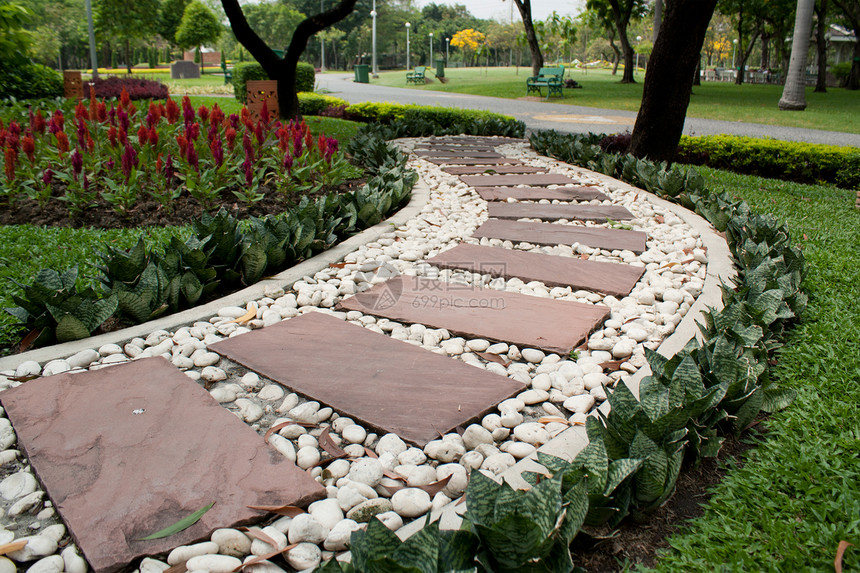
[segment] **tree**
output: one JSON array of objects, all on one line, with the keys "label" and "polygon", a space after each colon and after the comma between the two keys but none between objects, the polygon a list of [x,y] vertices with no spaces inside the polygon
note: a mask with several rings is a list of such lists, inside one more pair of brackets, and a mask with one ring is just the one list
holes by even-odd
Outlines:
[{"label": "tree", "polygon": [[28,8],[18,3],[7,0],[0,0],[0,60],[1,64],[26,62],[28,53],[33,41],[31,33],[24,28],[32,21],[33,13]]},{"label": "tree", "polygon": [[174,46],[178,45],[176,38],[176,33],[178,29],[186,8],[191,0],[162,0],[156,25],[156,30],[161,37],[170,44]]},{"label": "tree", "polygon": [[204,60],[201,48],[203,44],[211,44],[216,42],[222,31],[222,26],[213,13],[198,0],[193,0],[186,8],[176,33],[176,39],[179,46],[184,49],[196,47],[201,56],[201,75],[204,71]]},{"label": "tree", "polygon": [[486,36],[481,32],[470,28],[459,31],[453,35],[450,42],[450,46],[460,48],[463,52],[464,62],[471,62],[471,58],[478,50],[482,46],[486,43]]},{"label": "tree", "polygon": [[531,53],[532,59],[532,72],[533,76],[539,75],[540,69],[543,65],[544,61],[542,52],[536,36],[531,14],[531,0],[513,0],[515,3],[521,16],[525,32],[527,43]]},{"label": "tree", "polygon": [[833,0],[835,5],[841,10],[844,17],[850,24],[854,34],[855,40],[853,47],[853,60],[852,65],[848,79],[847,89],[852,90],[860,89],[860,1],[856,0]]},{"label": "tree", "polygon": [[691,93],[693,79],[709,22],[713,14],[717,0],[673,0],[666,3],[660,32],[655,42],[644,83],[642,101],[633,130],[630,152],[638,157],[647,157],[655,161],[671,161],[675,154],[682,132]]},{"label": "tree", "polygon": [[828,0],[819,0],[815,4],[815,10],[817,23],[815,32],[816,42],[817,64],[818,70],[816,82],[815,92],[820,93],[826,93],[826,87],[827,54],[826,35],[827,25],[826,21]]},{"label": "tree", "polygon": [[807,107],[805,95],[805,72],[815,0],[798,0],[796,14],[791,57],[782,96],[778,104],[780,110],[803,110]]},{"label": "tree", "polygon": [[151,36],[155,31],[156,18],[153,17],[159,13],[159,0],[135,0],[131,2],[124,0],[101,0],[93,7],[96,11],[96,29],[103,34],[112,34],[124,43],[127,72],[131,74],[132,59],[131,44],[132,40]]},{"label": "tree", "polygon": [[631,19],[636,18],[641,18],[644,14],[647,7],[645,0],[587,0],[586,7],[595,10],[611,20],[621,44],[621,51],[624,59],[625,67],[621,83],[635,83],[634,74],[634,50],[628,39],[627,32]]},{"label": "tree", "polygon": [[300,23],[292,35],[290,43],[283,58],[279,58],[249,25],[239,4],[239,0],[220,0],[237,39],[261,65],[268,76],[278,82],[277,86],[280,114],[282,118],[293,118],[299,116],[299,106],[296,91],[296,68],[299,58],[304,51],[311,36],[333,25],[347,17],[353,10],[357,0],[342,0],[329,10],[307,18]]}]

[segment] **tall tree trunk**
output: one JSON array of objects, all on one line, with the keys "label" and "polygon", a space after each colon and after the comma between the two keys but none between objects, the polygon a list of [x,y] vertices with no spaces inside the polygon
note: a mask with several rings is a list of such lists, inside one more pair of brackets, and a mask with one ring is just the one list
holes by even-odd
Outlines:
[{"label": "tall tree trunk", "polygon": [[613,20],[621,45],[621,49],[624,59],[625,69],[620,83],[635,83],[634,72],[634,51],[627,37],[627,28],[629,23],[630,15],[629,10],[623,11],[621,6],[618,0],[609,0],[613,15]]},{"label": "tall tree trunk", "polygon": [[827,26],[826,22],[827,6],[828,0],[820,0],[816,5],[816,16],[817,20],[816,33],[816,46],[818,74],[814,91],[818,93],[826,93],[826,87],[827,55],[826,37],[825,37]]},{"label": "tall tree trunk", "polygon": [[761,52],[761,61],[760,66],[762,69],[766,69],[770,68],[770,42],[772,35],[763,31],[760,38]]},{"label": "tall tree trunk", "polygon": [[655,0],[654,5],[653,33],[652,36],[652,44],[656,42],[662,23],[663,4],[663,0]]},{"label": "tall tree trunk", "polygon": [[696,70],[708,25],[718,0],[674,0],[667,3],[661,30],[653,49],[644,83],[642,102],[633,131],[630,152],[638,157],[647,157],[656,161],[671,161],[675,154],[682,132],[690,97],[694,71]]},{"label": "tall tree trunk", "polygon": [[125,54],[127,71],[130,75],[132,73],[131,54],[130,39],[126,38],[125,47]]},{"label": "tall tree trunk", "polygon": [[299,107],[296,89],[296,69],[299,58],[307,46],[308,41],[313,35],[342,20],[352,12],[358,0],[341,0],[339,4],[324,12],[307,18],[300,23],[295,30],[283,59],[278,58],[272,50],[254,31],[248,23],[237,0],[220,0],[224,9],[236,38],[260,64],[269,77],[277,81],[280,117],[286,119],[291,119],[299,116]]},{"label": "tall tree trunk", "polygon": [[527,41],[532,57],[532,72],[533,76],[539,75],[540,69],[543,65],[544,61],[540,46],[535,33],[531,12],[531,0],[514,0],[515,3],[520,13],[523,23]]},{"label": "tall tree trunk", "polygon": [[614,53],[612,73],[613,76],[617,74],[617,70],[620,62],[621,56],[621,51],[615,42],[615,31],[613,30],[609,35],[609,41]]},{"label": "tall tree trunk", "polygon": [[760,34],[760,28],[757,28],[750,37],[745,49],[743,39],[742,37],[738,45],[738,56],[739,60],[736,71],[735,84],[740,85],[744,83],[746,66],[746,63]]},{"label": "tall tree trunk", "polygon": [[778,104],[779,109],[799,111],[806,109],[805,87],[806,65],[815,0],[798,0],[797,5],[792,47],[789,67],[782,96]]}]

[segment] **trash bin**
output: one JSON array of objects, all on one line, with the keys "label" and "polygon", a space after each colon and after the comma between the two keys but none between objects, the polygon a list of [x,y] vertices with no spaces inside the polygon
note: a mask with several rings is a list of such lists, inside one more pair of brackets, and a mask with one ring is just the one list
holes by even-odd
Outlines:
[{"label": "trash bin", "polygon": [[359,64],[354,66],[355,77],[354,82],[363,83],[369,83],[369,72],[370,66],[365,64]]},{"label": "trash bin", "polygon": [[440,78],[445,76],[444,75],[445,65],[444,59],[440,58],[436,60],[436,76]]}]

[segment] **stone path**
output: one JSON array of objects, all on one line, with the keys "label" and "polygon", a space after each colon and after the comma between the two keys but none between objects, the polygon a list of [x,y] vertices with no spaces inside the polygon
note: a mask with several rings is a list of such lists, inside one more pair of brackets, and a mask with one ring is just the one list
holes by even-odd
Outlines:
[{"label": "stone path", "polygon": [[488,206],[488,214],[491,218],[504,219],[539,219],[544,221],[571,220],[605,222],[609,220],[626,221],[633,218],[633,214],[623,206],[613,205],[548,204],[540,203],[511,203],[491,202]]},{"label": "stone path", "polygon": [[576,187],[558,187],[554,188],[544,187],[475,187],[476,192],[486,201],[505,201],[509,199],[531,201],[549,200],[568,201],[589,201],[593,200],[608,201],[609,197],[603,193],[590,187],[580,186]]},{"label": "stone path", "polygon": [[[158,571],[192,556],[187,568],[207,569],[210,557],[225,571],[274,548],[231,527],[261,517],[245,505],[308,504],[325,485],[325,499],[311,503],[304,514],[276,520],[261,530],[276,543],[293,569],[307,569],[346,550],[350,533],[376,515],[392,530],[433,510],[454,506],[467,487],[469,471],[498,475],[580,424],[618,381],[645,365],[645,348],[656,349],[674,330],[702,290],[709,256],[698,235],[669,209],[641,200],[635,191],[619,190],[586,172],[533,155],[521,141],[502,138],[458,137],[400,142],[406,151],[425,147],[410,164],[432,188],[427,206],[405,224],[382,232],[335,264],[290,283],[291,292],[272,286],[248,305],[222,307],[216,316],[174,329],[91,349],[47,363],[23,362],[2,373],[0,400],[10,418],[0,418],[0,509],[0,543],[34,530],[41,553],[9,553],[17,563],[78,558],[73,545],[55,555],[66,532],[53,513],[57,507],[94,568],[108,572],[115,564],[102,556],[118,547],[116,562],[194,539],[211,541],[175,548],[166,561],[143,560],[139,571]],[[632,231],[592,222],[542,223],[487,219],[497,207],[511,205],[543,208],[541,219],[589,207],[626,209]],[[135,539],[200,506],[215,491],[219,504],[237,503],[227,516],[212,512],[186,533],[141,549]],[[52,466],[51,447],[76,455],[69,442],[94,453],[61,476],[42,480],[55,506],[41,506],[44,496],[20,454],[10,448],[17,440],[36,472]],[[122,505],[124,488],[92,503],[98,512],[75,511],[63,500],[86,499],[102,474],[124,477],[128,467],[137,472],[125,485],[139,492],[133,505]],[[460,176],[446,173],[435,165],[464,165],[465,159],[539,168],[547,174]],[[508,188],[504,203],[485,203],[471,185]],[[552,192],[565,194],[566,203],[518,203],[515,193],[530,201]],[[118,518],[98,548],[93,540],[107,515]],[[125,439],[132,432],[122,456],[104,455],[101,448]],[[155,471],[167,472],[179,493],[159,489]],[[157,460],[138,444],[171,444]],[[60,374],[22,384],[8,377]],[[199,417],[206,409],[221,412],[201,427]],[[418,487],[441,481],[433,496]],[[581,184],[598,196],[576,197]],[[159,387],[158,399],[146,392]]]}]

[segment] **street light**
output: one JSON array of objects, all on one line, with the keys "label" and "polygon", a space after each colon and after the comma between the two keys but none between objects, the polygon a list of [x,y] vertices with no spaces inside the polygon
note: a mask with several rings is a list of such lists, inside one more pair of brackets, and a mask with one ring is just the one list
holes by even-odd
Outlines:
[{"label": "street light", "polygon": [[430,58],[429,65],[432,66],[433,58],[433,32],[429,33],[430,53]]},{"label": "street light", "polygon": [[375,9],[375,5],[376,1],[373,0],[373,5],[372,10],[370,14],[372,18],[372,77],[377,78],[378,76],[377,60],[376,47],[376,19],[377,13]]},{"label": "street light", "polygon": [[[639,66],[639,54],[638,49],[637,50],[636,57],[636,70],[638,70]],[[642,36],[638,36],[636,37],[637,43],[637,48],[639,44],[640,44],[642,40]]]},{"label": "street light", "polygon": [[405,23],[406,31],[406,67],[407,71],[411,69],[410,62],[410,32],[411,24],[408,22]]},{"label": "street light", "polygon": [[449,48],[450,38],[446,37],[445,39],[446,43],[446,55],[445,60],[446,66],[448,65],[449,53]]},{"label": "street light", "polygon": [[[320,71],[323,72],[325,71],[324,38],[322,34],[320,35],[321,51],[321,58],[320,63],[321,61]],[[320,10],[321,14],[324,11],[323,0],[320,0]]]},{"label": "street light", "polygon": [[733,51],[732,60],[733,64],[732,65],[733,69],[737,70],[736,65],[736,50],[738,43],[738,39],[734,39],[733,42]]}]

